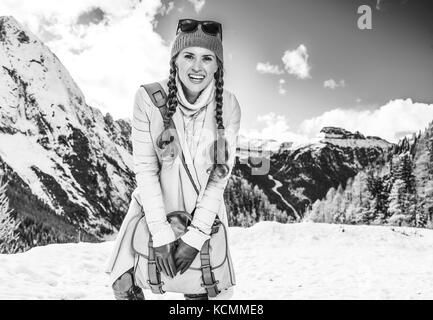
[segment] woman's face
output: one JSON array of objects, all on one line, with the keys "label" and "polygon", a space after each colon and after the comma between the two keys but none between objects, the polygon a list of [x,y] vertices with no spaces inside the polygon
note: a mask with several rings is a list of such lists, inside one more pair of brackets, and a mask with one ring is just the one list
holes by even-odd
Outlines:
[{"label": "woman's face", "polygon": [[199,47],[189,47],[182,50],[179,54],[176,60],[177,70],[180,79],[186,89],[186,94],[191,96],[196,96],[214,80],[214,75],[218,68],[216,57],[213,51]]}]

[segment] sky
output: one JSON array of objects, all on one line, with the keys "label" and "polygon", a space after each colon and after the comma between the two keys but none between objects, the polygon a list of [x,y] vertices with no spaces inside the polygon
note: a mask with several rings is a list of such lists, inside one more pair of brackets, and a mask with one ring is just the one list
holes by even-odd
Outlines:
[{"label": "sky", "polygon": [[[167,79],[171,44],[174,38],[178,19],[187,18],[220,21],[223,25],[225,87],[236,95],[242,110],[241,133],[249,137],[272,139],[283,141],[304,142],[316,136],[324,126],[335,126],[369,135],[379,136],[391,142],[396,142],[405,135],[422,130],[433,120],[433,32],[432,5],[422,0],[324,0],[318,1],[304,0],[90,0],[0,0],[0,15],[12,15],[48,45],[64,64],[85,94],[87,103],[111,114],[116,118],[131,118],[133,97],[140,84]],[[371,29],[359,29],[358,20],[365,21],[365,11],[358,11],[361,5],[367,5],[371,13]]]}]

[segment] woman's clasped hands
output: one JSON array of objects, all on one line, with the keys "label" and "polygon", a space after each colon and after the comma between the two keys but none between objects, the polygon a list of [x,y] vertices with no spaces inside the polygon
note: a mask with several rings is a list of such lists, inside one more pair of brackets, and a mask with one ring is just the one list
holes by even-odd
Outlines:
[{"label": "woman's clasped hands", "polygon": [[158,271],[164,273],[171,278],[175,277],[179,270],[181,275],[188,269],[194,260],[197,255],[199,251],[195,248],[189,245],[180,238],[170,243],[154,248],[155,254],[155,260]]}]

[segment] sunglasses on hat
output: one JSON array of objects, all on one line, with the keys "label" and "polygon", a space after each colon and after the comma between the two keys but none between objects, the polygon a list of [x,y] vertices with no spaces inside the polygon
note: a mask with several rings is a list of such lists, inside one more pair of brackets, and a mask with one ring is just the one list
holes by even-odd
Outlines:
[{"label": "sunglasses on hat", "polygon": [[192,19],[181,19],[178,23],[177,31],[176,32],[176,36],[180,32],[195,32],[200,24],[203,32],[213,36],[219,36],[219,37],[222,42],[222,26],[220,23],[213,21],[200,21]]}]

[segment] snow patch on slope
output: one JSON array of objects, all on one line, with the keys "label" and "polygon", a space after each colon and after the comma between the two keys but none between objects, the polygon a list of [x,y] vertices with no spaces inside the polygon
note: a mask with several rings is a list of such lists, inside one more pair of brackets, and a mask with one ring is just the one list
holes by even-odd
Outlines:
[{"label": "snow patch on slope", "polygon": [[354,139],[350,138],[344,139],[339,139],[327,138],[323,140],[323,142],[327,142],[340,147],[347,148],[353,148],[351,149],[360,148],[372,148],[377,147],[382,149],[387,150],[388,148],[391,144],[383,140],[373,139]]},{"label": "snow patch on slope", "polygon": [[37,143],[35,138],[18,133],[13,135],[11,135],[0,133],[0,155],[3,160],[11,166],[14,170],[30,187],[34,193],[42,199],[54,209],[51,205],[51,201],[43,190],[42,184],[36,174],[31,168],[31,166],[35,166],[44,172],[53,175],[55,169],[51,166],[52,160],[48,158],[47,152]]},{"label": "snow patch on slope", "polygon": [[279,181],[275,179],[274,179],[272,175],[268,175],[269,179],[272,179],[270,180],[274,181],[275,185],[272,189],[275,193],[279,195],[280,199],[289,207],[292,209],[296,217],[296,219],[300,219],[300,217],[294,206],[289,203],[289,202],[285,200],[281,194],[277,189],[278,188],[282,186],[282,183]]}]

